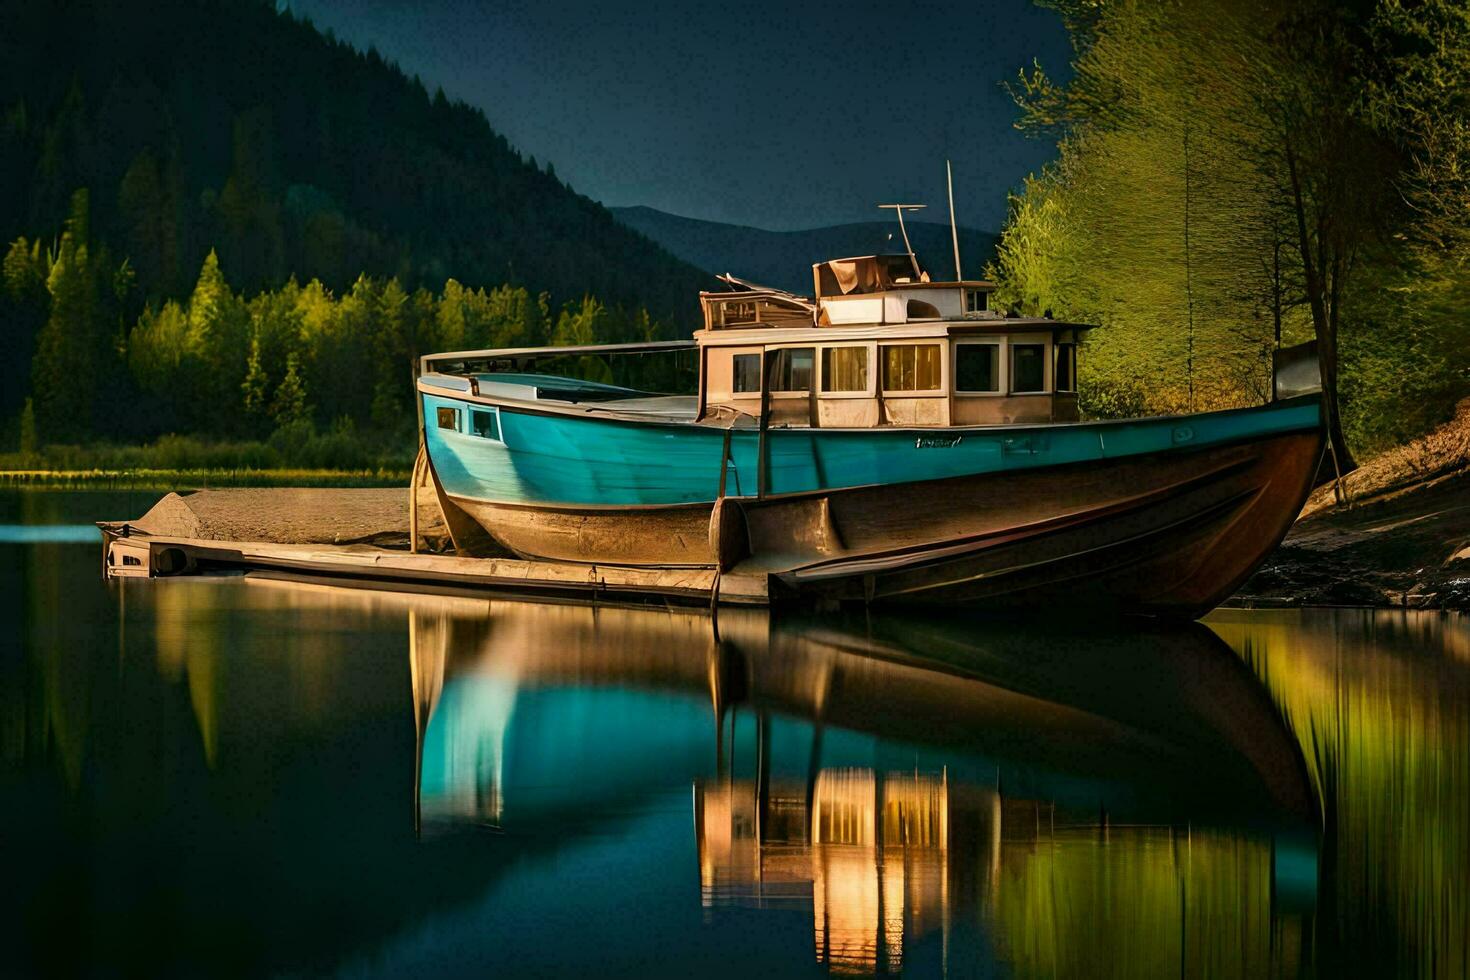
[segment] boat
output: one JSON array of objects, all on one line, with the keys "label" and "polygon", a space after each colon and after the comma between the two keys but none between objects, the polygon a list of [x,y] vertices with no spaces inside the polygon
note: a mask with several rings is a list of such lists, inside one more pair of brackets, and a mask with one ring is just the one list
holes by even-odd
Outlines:
[{"label": "boat", "polygon": [[[1242,409],[1122,420],[1086,420],[1078,415],[1077,353],[1091,325],[994,310],[995,283],[975,279],[933,280],[911,251],[819,261],[809,297],[724,275],[721,289],[700,293],[703,323],[689,341],[444,352],[421,357],[417,373],[422,466],[437,495],[457,553],[613,565],[719,569],[719,576],[764,576],[772,602],[952,605],[1005,612],[1068,609],[1195,618],[1231,594],[1285,536],[1311,489],[1324,453],[1323,412],[1311,346],[1279,352],[1272,402]],[[666,393],[682,374],[687,393]]]}]

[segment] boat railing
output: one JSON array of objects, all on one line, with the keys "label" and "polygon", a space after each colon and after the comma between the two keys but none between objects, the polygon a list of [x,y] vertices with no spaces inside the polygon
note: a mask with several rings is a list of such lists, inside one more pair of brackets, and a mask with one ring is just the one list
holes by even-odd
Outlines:
[{"label": "boat railing", "polygon": [[704,314],[706,330],[715,330],[729,328],[814,326],[815,308],[810,302],[787,293],[771,290],[749,290],[723,293],[701,293],[700,299]]},{"label": "boat railing", "polygon": [[464,373],[499,362],[508,362],[521,369],[537,360],[557,357],[646,355],[697,349],[694,340],[677,340],[601,345],[553,346],[455,351],[424,355],[419,358],[419,373]]}]

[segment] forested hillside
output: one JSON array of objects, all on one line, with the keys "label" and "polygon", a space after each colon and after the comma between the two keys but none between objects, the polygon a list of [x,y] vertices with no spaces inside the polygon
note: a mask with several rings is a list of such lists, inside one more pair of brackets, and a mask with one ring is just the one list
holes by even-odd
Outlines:
[{"label": "forested hillside", "polygon": [[[196,283],[215,277],[240,301],[296,283],[348,304],[362,275],[377,289],[438,298],[483,288],[540,311],[528,341],[551,334],[564,306],[580,311],[585,297],[618,332],[685,332],[705,276],[615,220],[497,135],[481,111],[430,92],[372,52],[360,53],[265,3],[231,0],[158,5],[131,0],[37,4],[0,0],[0,237],[9,249],[0,306],[0,414],[14,435],[24,398],[34,385],[40,439],[143,438],[177,424],[213,429],[244,406],[221,380],[208,394],[222,403],[194,414],[137,412],[166,364],[147,364],[146,344],[177,299],[189,310],[199,301]],[[393,361],[408,406],[406,358],[426,336],[379,336],[381,317],[364,315],[351,342]],[[196,353],[218,368],[225,341],[192,312],[188,348],[164,351],[181,370]],[[271,340],[248,331],[231,339],[230,372],[245,372],[251,342],[261,341],[270,386],[282,384],[285,358],[269,350]],[[109,406],[51,407],[62,384],[77,399],[79,390],[98,385]],[[294,336],[299,361],[334,356]],[[362,366],[350,360],[313,369],[348,375]],[[339,408],[313,398],[324,426]],[[364,392],[378,382],[359,376]]]},{"label": "forested hillside", "polygon": [[1186,4],[1050,0],[1064,18],[1076,47],[1070,82],[1059,85],[1041,66],[1022,72],[1014,87],[1024,128],[1060,142],[1060,158],[1013,199],[995,270],[1006,302],[1105,324],[1090,337],[1083,370],[1084,404],[1101,411],[1202,409],[1257,402],[1268,395],[1270,354],[1280,344],[1317,339],[1327,386],[1341,408],[1330,420],[1341,463],[1421,433],[1446,417],[1470,388],[1470,68],[1470,7],[1461,0],[1208,0]]},{"label": "forested hillside", "polygon": [[[731,273],[742,278],[806,295],[812,290],[811,264],[833,258],[904,250],[897,223],[894,219],[829,226],[795,231],[776,231],[683,217],[647,207],[617,207],[609,210],[621,221],[688,262],[715,273]],[[911,243],[923,267],[937,278],[951,278],[954,266],[950,226],[931,221],[905,221]],[[959,229],[962,270],[977,278],[995,256],[996,235],[963,227]]]}]

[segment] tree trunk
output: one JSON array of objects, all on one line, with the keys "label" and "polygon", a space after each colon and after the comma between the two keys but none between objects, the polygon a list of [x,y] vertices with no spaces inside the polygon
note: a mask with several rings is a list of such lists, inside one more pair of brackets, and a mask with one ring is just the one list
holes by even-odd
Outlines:
[{"label": "tree trunk", "polygon": [[1318,332],[1319,367],[1323,380],[1324,404],[1328,403],[1328,393],[1330,392],[1330,411],[1327,418],[1328,436],[1339,474],[1344,474],[1358,467],[1348,448],[1342,427],[1337,395],[1338,387],[1338,351],[1340,288],[1346,264],[1340,249],[1331,260],[1331,283],[1327,306],[1327,330]]},{"label": "tree trunk", "polygon": [[[1327,246],[1320,233],[1316,242],[1317,256],[1313,256],[1313,241],[1308,237],[1306,207],[1295,155],[1288,139],[1285,147],[1296,222],[1298,246],[1304,269],[1306,291],[1317,341],[1326,429],[1335,467],[1333,476],[1344,474],[1356,468],[1342,430],[1338,401],[1337,305],[1335,301],[1339,289],[1338,276],[1333,274],[1331,305],[1327,293]],[[1339,269],[1339,264],[1334,261],[1332,268]]]},{"label": "tree trunk", "polygon": [[[1327,435],[1336,463],[1335,475],[1345,474],[1358,467],[1347,447],[1345,436],[1342,428],[1337,396],[1338,384],[1338,365],[1337,332],[1334,324],[1330,324],[1325,330],[1320,328],[1316,332],[1319,369],[1321,375]],[[1326,474],[1319,474],[1319,481],[1325,482]]]}]

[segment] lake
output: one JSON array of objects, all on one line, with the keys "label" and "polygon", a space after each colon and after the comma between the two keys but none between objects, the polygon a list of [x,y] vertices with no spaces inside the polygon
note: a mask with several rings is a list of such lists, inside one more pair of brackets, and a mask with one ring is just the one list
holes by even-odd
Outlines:
[{"label": "lake", "polygon": [[157,493],[0,492],[0,595],[10,627],[0,660],[1,973],[25,975],[797,975],[897,973],[956,976],[1464,977],[1470,969],[1470,620],[1452,613],[1339,609],[1215,612],[1200,625],[1103,628],[1066,615],[1031,625],[926,615],[784,615],[724,610],[715,628],[706,614],[370,592],[243,577],[104,583],[95,520],[141,515]]}]

